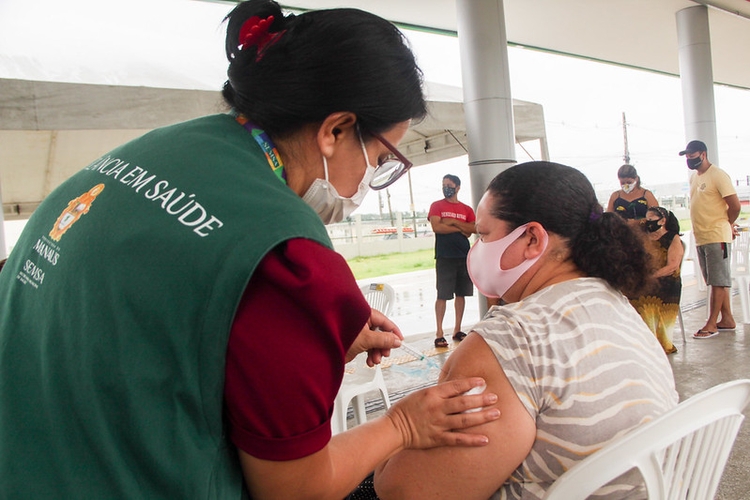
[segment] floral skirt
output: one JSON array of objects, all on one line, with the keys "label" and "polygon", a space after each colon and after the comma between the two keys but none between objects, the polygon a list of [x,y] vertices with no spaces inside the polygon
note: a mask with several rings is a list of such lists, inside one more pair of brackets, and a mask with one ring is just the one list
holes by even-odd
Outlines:
[{"label": "floral skirt", "polygon": [[664,303],[660,297],[646,295],[630,301],[633,306],[638,312],[651,331],[653,332],[667,354],[675,353],[677,350],[672,341],[672,335],[676,322],[679,311],[679,304],[675,303]]}]

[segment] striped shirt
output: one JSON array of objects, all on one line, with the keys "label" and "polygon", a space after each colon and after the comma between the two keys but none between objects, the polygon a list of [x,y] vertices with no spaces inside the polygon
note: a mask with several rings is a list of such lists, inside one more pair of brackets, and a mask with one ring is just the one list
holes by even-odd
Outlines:
[{"label": "striped shirt", "polygon": [[[473,328],[486,340],[523,404],[536,423],[537,433],[531,452],[493,498],[540,499],[554,480],[576,463],[634,427],[648,421],[674,407],[678,401],[671,367],[658,341],[623,295],[598,278],[581,278],[552,285],[516,303],[491,308],[483,320]],[[599,492],[608,498],[624,497],[631,487],[616,481]]]}]

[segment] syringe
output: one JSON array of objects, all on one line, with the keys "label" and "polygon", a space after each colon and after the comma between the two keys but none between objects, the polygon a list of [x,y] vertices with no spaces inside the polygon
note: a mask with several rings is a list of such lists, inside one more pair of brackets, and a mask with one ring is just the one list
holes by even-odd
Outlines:
[{"label": "syringe", "polygon": [[409,354],[415,357],[419,360],[423,360],[426,356],[424,354],[408,344],[404,342],[400,345],[400,348],[407,352]]}]

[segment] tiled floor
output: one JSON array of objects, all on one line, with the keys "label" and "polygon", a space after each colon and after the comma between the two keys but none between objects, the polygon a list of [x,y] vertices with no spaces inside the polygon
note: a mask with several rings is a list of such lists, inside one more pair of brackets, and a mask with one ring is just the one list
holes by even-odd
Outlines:
[{"label": "tiled floor", "polygon": [[[682,400],[720,383],[741,378],[750,378],[750,324],[742,324],[743,320],[750,322],[750,318],[743,318],[739,297],[735,291],[733,306],[738,325],[734,332],[723,332],[711,339],[697,340],[690,335],[704,325],[706,314],[706,292],[700,290],[692,274],[683,274],[682,308],[687,340],[683,343],[679,325],[674,331],[674,341],[679,351],[669,357],[674,372],[677,389]],[[395,350],[383,364],[383,372],[390,397],[394,401],[415,390],[435,384],[443,363],[458,344],[449,340],[449,349],[434,349],[433,342],[435,329],[434,308],[434,271],[429,270],[381,278],[395,288],[397,297],[392,317],[400,327],[410,345],[425,354],[426,358],[421,361],[401,350]],[[735,500],[750,499],[750,422],[746,422],[741,429],[723,476],[716,498],[722,500]],[[479,320],[478,298],[467,298],[463,329],[468,332],[472,324]],[[444,324],[447,339],[451,332],[454,320],[451,301],[449,305]],[[383,413],[382,403],[374,398],[366,403],[368,414]]]}]

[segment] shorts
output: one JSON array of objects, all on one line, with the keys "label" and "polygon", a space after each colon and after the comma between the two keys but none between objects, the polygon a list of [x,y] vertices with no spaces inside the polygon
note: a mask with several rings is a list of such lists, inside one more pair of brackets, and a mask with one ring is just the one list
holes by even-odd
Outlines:
[{"label": "shorts", "polygon": [[702,245],[696,247],[698,260],[702,274],[708,286],[721,287],[728,288],[732,286],[731,273],[731,243],[711,243]]},{"label": "shorts", "polygon": [[450,300],[454,298],[454,294],[457,296],[473,296],[473,284],[469,276],[466,263],[466,258],[436,258],[436,266],[437,300]]}]

